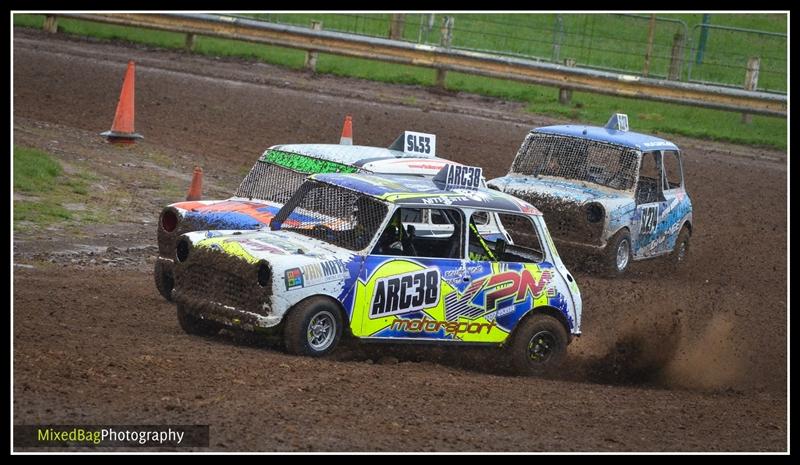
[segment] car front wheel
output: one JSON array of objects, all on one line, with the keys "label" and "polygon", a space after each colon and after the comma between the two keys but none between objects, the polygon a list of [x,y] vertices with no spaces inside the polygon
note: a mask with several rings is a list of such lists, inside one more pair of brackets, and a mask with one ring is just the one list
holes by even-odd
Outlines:
[{"label": "car front wheel", "polygon": [[610,239],[606,248],[604,260],[606,269],[615,276],[623,275],[629,266],[632,258],[630,233],[625,228],[619,231]]},{"label": "car front wheel", "polygon": [[330,353],[337,345],[343,331],[343,321],[341,313],[336,305],[327,299],[317,297],[308,299],[300,303],[289,312],[284,330],[284,341],[288,352],[297,355],[305,355],[317,357]]},{"label": "car front wheel", "polygon": [[545,314],[536,314],[525,319],[515,333],[509,348],[513,368],[516,373],[526,375],[536,375],[548,373],[559,366],[565,356],[569,338],[567,331],[562,323],[555,318]]}]

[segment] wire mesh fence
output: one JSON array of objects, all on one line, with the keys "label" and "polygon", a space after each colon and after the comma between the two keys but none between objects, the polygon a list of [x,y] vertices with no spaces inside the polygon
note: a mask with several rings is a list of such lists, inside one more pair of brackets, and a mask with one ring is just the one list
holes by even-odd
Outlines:
[{"label": "wire mesh fence", "polygon": [[[787,34],[710,25],[705,28],[706,40],[699,40],[704,25],[694,25],[677,18],[640,14],[469,14],[411,13],[405,14],[258,14],[250,15],[264,21],[309,27],[311,20],[323,21],[323,29],[432,45],[446,45],[453,48],[520,57],[562,64],[568,59],[575,61],[575,66],[667,79],[713,83],[741,87],[745,80],[748,56],[761,56],[761,65],[758,89],[785,92],[787,87]],[[449,17],[452,28],[448,32],[445,19]],[[702,60],[696,60],[702,47]]]},{"label": "wire mesh fence", "polygon": [[687,78],[692,81],[701,82],[721,83],[738,87],[744,85],[745,75],[741,70],[746,70],[750,57],[757,57],[760,61],[757,89],[771,91],[785,91],[787,87],[787,35],[763,31],[699,24],[692,27],[691,38],[692,42],[687,59]]}]

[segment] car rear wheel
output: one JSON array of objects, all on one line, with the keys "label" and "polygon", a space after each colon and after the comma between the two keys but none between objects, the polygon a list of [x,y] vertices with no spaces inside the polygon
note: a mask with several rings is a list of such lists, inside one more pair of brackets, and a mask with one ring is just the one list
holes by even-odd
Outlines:
[{"label": "car rear wheel", "polygon": [[516,330],[509,348],[512,366],[516,373],[526,375],[537,375],[549,373],[560,365],[566,353],[569,337],[563,324],[554,317],[544,314],[537,314],[526,318]]},{"label": "car rear wheel", "polygon": [[177,305],[177,315],[178,321],[182,329],[188,334],[202,336],[213,336],[217,334],[222,327],[219,323],[205,319],[200,318],[188,312],[183,305]]},{"label": "car rear wheel", "polygon": [[684,226],[679,234],[674,248],[671,254],[671,259],[673,267],[680,267],[685,263],[688,257],[690,240],[691,235],[687,227]]},{"label": "car rear wheel", "polygon": [[622,229],[615,234],[608,242],[605,253],[604,260],[605,267],[612,275],[617,276],[624,274],[628,268],[632,259],[630,234],[627,229]]},{"label": "car rear wheel", "polygon": [[334,303],[327,299],[319,297],[313,297],[300,303],[290,311],[286,318],[286,325],[284,329],[284,341],[288,352],[297,355],[306,355],[316,357],[326,355],[335,349],[343,331],[343,319],[338,307]]}]

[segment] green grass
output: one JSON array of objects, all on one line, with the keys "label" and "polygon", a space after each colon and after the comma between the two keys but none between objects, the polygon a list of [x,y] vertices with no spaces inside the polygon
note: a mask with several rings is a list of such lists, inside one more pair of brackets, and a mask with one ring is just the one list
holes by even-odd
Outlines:
[{"label": "green grass", "polygon": [[550,115],[567,119],[571,121],[596,125],[604,125],[613,112],[628,113],[631,130],[638,132],[660,134],[667,137],[671,134],[750,145],[766,146],[787,149],[787,129],[786,120],[770,117],[754,115],[750,125],[742,124],[740,113],[669,104],[580,92],[573,92],[570,105],[561,105],[557,99],[558,89],[449,72],[447,85],[464,91],[493,96],[504,99],[526,102],[528,112]]},{"label": "green grass", "polygon": [[[88,183],[97,179],[92,173],[81,171],[66,176],[60,163],[47,153],[31,148],[15,146],[13,153],[14,166],[13,173],[15,198],[14,203],[14,231],[25,231],[56,223],[69,223],[80,224],[106,221],[106,215],[101,211],[95,211],[90,208],[91,198]],[[87,205],[85,210],[72,211],[64,206],[70,203]]]},{"label": "green grass", "polygon": [[13,156],[14,158],[14,190],[25,193],[44,193],[52,191],[54,186],[54,182],[63,172],[61,165],[45,153],[31,149],[15,147]]},{"label": "green grass", "polygon": [[[450,72],[446,80],[448,89],[491,96],[526,103],[529,112],[602,125],[614,111],[629,113],[632,130],[678,135],[787,149],[787,121],[783,118],[754,116],[752,124],[743,125],[739,113],[704,109],[686,106],[575,92],[570,105],[562,105],[557,102],[558,89]],[[566,33],[559,53],[561,58],[572,56],[581,64],[631,70],[639,74],[644,50],[638,50],[632,55],[619,52],[623,48],[646,41],[647,20],[606,14],[574,15],[564,14],[562,20]],[[553,54],[553,28],[557,15],[484,14],[478,15],[458,14],[456,18],[454,45],[458,46],[529,54],[551,59]],[[730,56],[737,59],[766,50],[772,55],[785,57],[785,46],[768,41],[756,41],[746,34],[733,34],[715,30],[709,35],[703,66],[693,65],[692,78],[713,79],[732,84],[743,82],[743,68],[728,64]],[[425,86],[434,86],[436,72],[432,69],[323,54],[319,54],[317,72],[385,82]],[[184,47],[185,36],[181,34],[108,25],[77,20],[58,18],[59,30],[70,34],[85,35],[108,40],[120,40],[173,49]],[[206,37],[197,37],[195,51],[204,55],[243,57],[297,69],[303,66],[305,51]],[[378,36],[387,36],[389,14],[354,15],[334,14],[261,14],[262,19],[308,26],[312,19],[321,19],[325,29],[342,30]],[[711,24],[786,33],[786,15],[750,14],[713,14]],[[678,23],[657,22],[651,71],[655,75],[667,73],[668,60],[660,58],[670,46]],[[760,76],[760,88],[771,86],[779,90],[786,90],[786,62],[763,58]],[[419,23],[424,15],[408,14],[403,38],[416,42],[419,38]],[[41,28],[43,15],[14,15],[14,25]],[[701,22],[701,14],[657,15],[684,21],[691,27]],[[429,43],[437,43],[442,14],[437,16],[436,24],[427,37]],[[722,58],[727,61],[721,66],[713,63]],[[541,33],[549,28],[549,35]]]}]

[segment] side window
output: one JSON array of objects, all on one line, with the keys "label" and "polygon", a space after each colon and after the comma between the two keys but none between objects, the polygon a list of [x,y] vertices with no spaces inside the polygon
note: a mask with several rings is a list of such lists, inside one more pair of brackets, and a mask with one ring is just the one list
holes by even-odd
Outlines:
[{"label": "side window", "polygon": [[648,203],[660,201],[662,196],[662,187],[660,161],[660,152],[655,151],[643,153],[642,158],[637,185],[636,199],[638,203]]},{"label": "side window", "polygon": [[468,226],[468,251],[470,259],[476,261],[496,261],[530,263],[538,263],[544,260],[544,255],[539,235],[530,217],[522,215],[501,213],[497,215],[500,224],[507,234],[510,241],[504,238],[499,234],[480,234],[476,224],[474,220],[488,214],[487,212],[474,212]]},{"label": "side window", "polygon": [[665,174],[665,184],[664,189],[666,190],[679,188],[683,183],[682,168],[680,159],[676,151],[664,151],[663,162]]},{"label": "side window", "polygon": [[476,225],[481,226],[489,224],[489,219],[490,217],[488,212],[479,211],[472,214],[472,219]]},{"label": "side window", "polygon": [[423,209],[403,208],[401,210],[401,221],[404,223],[423,223]]},{"label": "side window", "polygon": [[443,225],[452,224],[448,220],[447,216],[442,210],[438,209],[431,209],[430,212],[431,223],[438,225]]},{"label": "side window", "polygon": [[656,180],[660,178],[660,170],[659,170],[657,157],[658,153],[656,152],[647,152],[642,155],[642,161],[639,176],[640,180],[646,178]]},{"label": "side window", "polygon": [[[461,259],[463,254],[464,221],[462,213],[458,209],[444,208],[419,209],[399,208],[395,212],[384,230],[381,234],[372,252],[375,255],[387,255],[412,257],[445,258]],[[426,214],[437,224],[449,226],[438,230],[436,235],[417,234],[415,223],[419,226]]]}]

